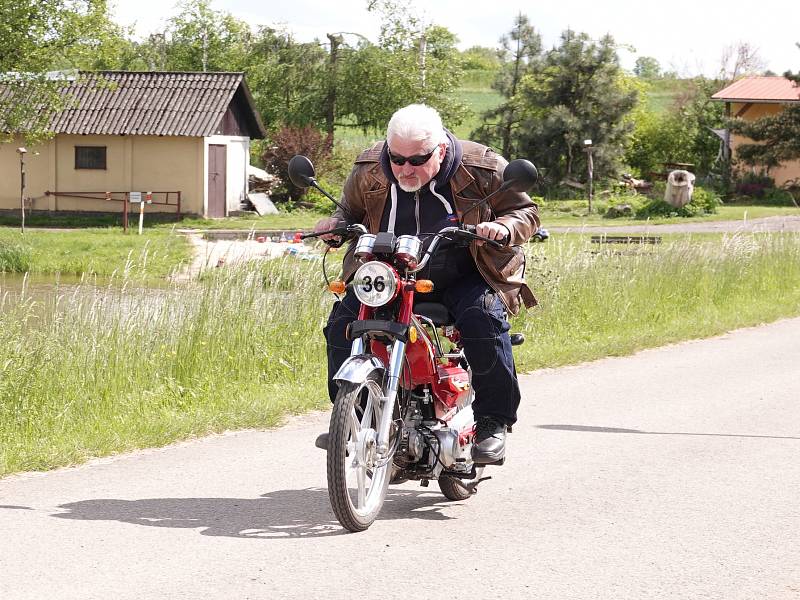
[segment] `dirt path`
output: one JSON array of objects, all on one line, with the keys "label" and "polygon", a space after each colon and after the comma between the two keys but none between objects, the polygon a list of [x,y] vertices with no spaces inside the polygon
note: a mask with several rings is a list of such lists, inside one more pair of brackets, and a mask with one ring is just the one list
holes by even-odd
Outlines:
[{"label": "dirt path", "polygon": [[800,216],[776,216],[740,221],[719,221],[693,222],[656,225],[599,225],[568,227],[548,227],[546,222],[542,224],[550,232],[560,233],[625,234],[625,233],[658,235],[660,233],[718,233],[742,231],[747,232],[795,232],[800,231]]},{"label": "dirt path", "polygon": [[386,598],[460,596],[483,598],[602,599],[800,599],[800,374],[800,318],[724,335],[576,366],[540,371],[520,377],[524,396],[519,422],[509,440],[509,461],[466,502],[447,503],[433,484],[427,489],[413,483],[392,487],[379,520],[365,534],[344,534],[333,517],[326,493],[325,454],[313,446],[314,437],[328,425],[326,413],[311,414],[277,430],[239,432],[93,462],[77,468],[11,477],[0,482],[0,598],[14,599],[349,598],[365,594]]}]

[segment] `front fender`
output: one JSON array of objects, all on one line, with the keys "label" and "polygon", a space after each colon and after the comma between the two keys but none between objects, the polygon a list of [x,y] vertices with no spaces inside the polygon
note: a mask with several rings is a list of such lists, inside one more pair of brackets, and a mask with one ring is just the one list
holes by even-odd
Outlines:
[{"label": "front fender", "polygon": [[380,376],[378,380],[381,382],[386,369],[384,363],[377,357],[373,355],[361,354],[348,357],[333,377],[334,381],[340,382],[345,381],[357,384],[365,381],[370,374],[374,371],[378,371]]}]

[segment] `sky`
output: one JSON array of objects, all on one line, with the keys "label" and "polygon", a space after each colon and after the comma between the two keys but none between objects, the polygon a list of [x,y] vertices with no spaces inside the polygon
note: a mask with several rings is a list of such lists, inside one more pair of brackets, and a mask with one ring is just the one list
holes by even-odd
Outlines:
[{"label": "sky", "polygon": [[[638,56],[656,57],[663,70],[677,71],[682,77],[703,74],[713,76],[719,72],[724,48],[744,42],[755,48],[768,69],[780,74],[787,70],[800,71],[800,51],[795,44],[800,41],[800,5],[799,1],[761,0],[756,3],[740,3],[729,0],[672,0],[668,2],[617,0],[560,0],[545,2],[509,0],[485,0],[481,2],[466,0],[408,0],[426,22],[444,26],[457,35],[462,50],[474,45],[497,47],[500,36],[509,31],[517,14],[524,13],[541,34],[546,48],[555,45],[561,32],[568,28],[599,38],[609,32],[622,47],[618,53],[623,67],[631,70]],[[376,42],[380,24],[378,15],[366,11],[366,0],[212,0],[212,8],[228,12],[252,25],[282,26],[293,33],[298,41],[326,40],[325,33],[356,32]],[[114,12],[117,22],[134,26],[139,37],[164,28],[165,21],[176,12],[174,0],[118,0]]]}]

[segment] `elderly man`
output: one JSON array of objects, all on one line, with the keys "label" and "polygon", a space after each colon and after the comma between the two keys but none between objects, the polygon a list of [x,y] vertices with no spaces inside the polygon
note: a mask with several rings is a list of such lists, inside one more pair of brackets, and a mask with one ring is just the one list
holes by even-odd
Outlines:
[{"label": "elderly man", "polygon": [[[476,225],[478,234],[494,240],[509,238],[509,245],[524,244],[539,227],[538,208],[525,193],[508,192],[499,194],[477,210],[465,211],[499,187],[506,161],[484,145],[457,139],[443,127],[439,113],[426,105],[414,104],[398,110],[389,121],[385,143],[379,142],[359,156],[344,186],[342,204],[347,210],[337,210],[332,217],[319,220],[314,232],[326,231],[346,223],[363,223],[372,234],[381,231],[424,237],[460,220]],[[498,249],[475,241],[467,248],[454,243],[441,246],[421,276],[434,281],[434,292],[424,300],[440,302],[448,308],[461,335],[465,353],[473,372],[472,384],[475,392],[476,439],[472,459],[478,464],[503,463],[507,428],[515,423],[520,397],[505,312],[516,314],[522,305],[529,307],[537,303],[524,281],[524,255],[521,250]],[[359,303],[351,291],[335,304],[324,330],[328,347],[329,394],[333,401],[338,388],[331,378],[351,352],[345,333],[347,325],[357,317]],[[351,250],[344,258],[344,278],[348,281],[357,267]],[[328,434],[321,434],[316,445],[326,447]]]}]

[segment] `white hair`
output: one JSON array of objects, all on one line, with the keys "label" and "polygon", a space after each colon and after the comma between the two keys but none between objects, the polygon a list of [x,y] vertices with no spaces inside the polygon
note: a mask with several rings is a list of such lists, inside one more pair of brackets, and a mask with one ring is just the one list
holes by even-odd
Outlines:
[{"label": "white hair", "polygon": [[396,111],[391,118],[387,127],[386,139],[399,138],[404,140],[424,142],[425,147],[432,148],[436,145],[447,142],[447,138],[440,115],[435,109],[423,104],[412,104]]}]

